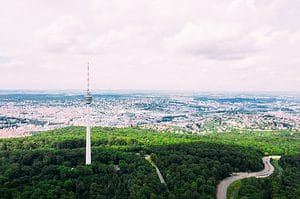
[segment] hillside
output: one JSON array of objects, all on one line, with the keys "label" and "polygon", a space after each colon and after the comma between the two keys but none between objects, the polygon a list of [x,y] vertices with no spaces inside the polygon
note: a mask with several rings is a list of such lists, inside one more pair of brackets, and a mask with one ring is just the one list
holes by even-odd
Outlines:
[{"label": "hillside", "polygon": [[[169,133],[163,133],[147,130],[128,128],[119,129],[115,128],[92,128],[92,165],[84,166],[85,144],[85,129],[81,127],[69,127],[40,133],[30,137],[0,140],[0,198],[190,198],[215,198],[216,185],[219,181],[235,171],[256,171],[262,169],[261,157],[265,154],[275,154],[288,155],[298,153],[299,133],[291,133],[287,131],[267,132],[233,132],[218,134],[211,134],[200,136]],[[147,154],[151,154],[152,159],[160,170],[166,181],[166,185],[160,183],[154,168],[143,158]]]}]

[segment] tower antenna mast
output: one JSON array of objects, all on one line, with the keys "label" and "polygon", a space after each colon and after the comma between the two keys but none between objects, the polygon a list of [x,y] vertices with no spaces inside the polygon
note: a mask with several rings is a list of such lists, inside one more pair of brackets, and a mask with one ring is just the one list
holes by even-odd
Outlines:
[{"label": "tower antenna mast", "polygon": [[90,74],[89,67],[89,61],[87,64],[87,93],[91,92],[90,91],[90,83],[89,72]]}]

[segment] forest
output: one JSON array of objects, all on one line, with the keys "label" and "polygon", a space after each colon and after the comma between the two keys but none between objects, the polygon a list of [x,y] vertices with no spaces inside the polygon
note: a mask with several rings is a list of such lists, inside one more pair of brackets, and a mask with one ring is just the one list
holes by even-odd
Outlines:
[{"label": "forest", "polygon": [[[279,131],[268,132],[242,131],[233,131],[226,133],[214,133],[203,135],[193,135],[157,132],[152,130],[129,128],[104,128],[96,127],[92,129],[92,165],[85,166],[85,127],[68,127],[39,133],[32,136],[23,138],[0,139],[0,198],[149,198],[215,198],[216,188],[219,181],[228,176],[233,172],[242,171],[257,171],[263,168],[261,157],[268,154],[283,156],[279,163],[282,168],[279,180],[272,181],[272,185],[268,185],[273,195],[279,197],[283,193],[288,199],[299,193],[299,184],[292,175],[299,174],[299,132]],[[151,154],[152,161],[157,165],[165,179],[166,184],[161,184],[154,168],[144,158],[146,154]],[[258,190],[262,187],[259,182],[247,183]],[[249,194],[243,191],[243,184],[240,189],[241,196]],[[276,186],[281,193],[275,191]]]},{"label": "forest", "polygon": [[263,178],[259,179],[255,178],[250,178],[241,180],[234,183],[229,187],[227,198],[244,198],[255,199],[259,198],[264,199],[272,198],[276,199],[299,198],[300,194],[300,181],[299,183],[300,175],[300,154],[292,155],[284,156],[278,161],[274,159],[272,163],[276,169],[274,174],[268,178]]}]

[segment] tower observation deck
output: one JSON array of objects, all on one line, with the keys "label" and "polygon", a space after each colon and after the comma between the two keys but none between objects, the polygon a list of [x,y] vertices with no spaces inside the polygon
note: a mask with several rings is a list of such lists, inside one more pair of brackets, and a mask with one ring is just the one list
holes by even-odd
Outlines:
[{"label": "tower observation deck", "polygon": [[89,64],[88,62],[87,69],[87,91],[85,95],[85,102],[88,106],[89,105],[92,103],[92,96],[90,90],[89,86],[90,87],[89,83],[90,85],[89,80],[90,80],[89,77]]}]

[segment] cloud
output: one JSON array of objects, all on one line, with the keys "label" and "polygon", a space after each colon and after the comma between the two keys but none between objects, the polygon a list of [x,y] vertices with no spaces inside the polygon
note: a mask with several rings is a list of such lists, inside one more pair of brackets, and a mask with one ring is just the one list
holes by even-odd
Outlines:
[{"label": "cloud", "polygon": [[[85,65],[88,60],[92,63],[93,87],[99,89],[116,89],[121,88],[144,89],[235,90],[283,90],[283,88],[299,90],[300,62],[299,53],[300,49],[300,26],[298,22],[300,5],[299,1],[273,0],[214,0],[208,1],[190,0],[186,1],[176,0],[122,0],[100,1],[95,0],[79,1],[64,0],[60,1],[31,1],[21,4],[16,0],[6,2],[0,9],[0,24],[2,28],[0,34],[0,41],[2,50],[0,54],[0,68],[1,72],[0,85],[6,88],[22,86],[29,88],[37,85],[41,88],[62,88],[84,88]],[[35,81],[24,81],[20,82],[18,77],[26,79],[39,79]]]},{"label": "cloud", "polygon": [[39,39],[40,43],[45,50],[50,52],[57,53],[70,52],[78,50],[82,45],[82,36],[84,32],[84,26],[82,22],[78,19],[74,17],[70,16],[62,16],[53,22],[48,26],[41,29],[36,32],[36,37]]},{"label": "cloud", "polygon": [[11,62],[11,58],[10,57],[5,55],[6,54],[1,54],[0,52],[0,64],[6,64],[10,62]]},{"label": "cloud", "polygon": [[267,28],[263,27],[258,30],[250,31],[238,24],[230,23],[222,23],[210,20],[206,21],[201,20],[200,22],[196,23],[189,22],[177,33],[173,36],[165,39],[164,43],[167,48],[172,49],[190,54],[197,56],[201,55],[211,59],[224,60],[228,60],[243,59],[261,50],[267,42],[267,38],[268,38],[271,31]]},{"label": "cloud", "polygon": [[4,70],[8,71],[6,70],[12,70],[10,69],[16,68],[20,69],[20,67],[24,65],[24,62],[20,59],[15,56],[16,55],[10,54],[8,53],[0,50],[0,69]]},{"label": "cloud", "polygon": [[149,50],[155,43],[157,46],[158,42],[156,40],[160,31],[156,28],[151,26],[141,25],[130,25],[120,29],[111,29],[107,32],[99,35],[96,35],[95,38],[89,45],[90,52],[97,53],[118,53],[122,52],[126,53],[130,52],[131,53],[149,48]]}]

